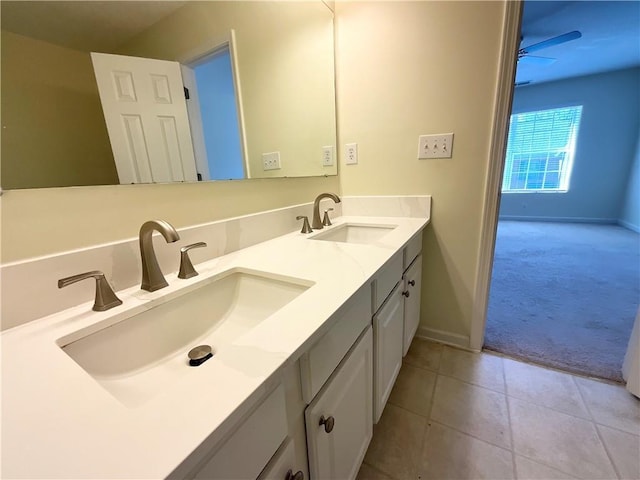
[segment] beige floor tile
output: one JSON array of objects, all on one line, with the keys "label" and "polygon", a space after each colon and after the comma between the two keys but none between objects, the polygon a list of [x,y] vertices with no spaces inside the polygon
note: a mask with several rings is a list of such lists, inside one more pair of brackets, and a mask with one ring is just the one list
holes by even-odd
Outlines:
[{"label": "beige floor tile", "polygon": [[640,437],[605,426],[599,425],[597,427],[604,442],[606,448],[616,468],[623,479],[640,479]]},{"label": "beige floor tile", "polygon": [[391,477],[380,471],[372,467],[365,463],[363,463],[357,475],[356,480],[393,480]]},{"label": "beige floor tile", "polygon": [[505,358],[504,365],[507,390],[507,394],[524,400],[584,418],[591,419],[572,375]]},{"label": "beige floor tile", "polygon": [[450,377],[439,375],[437,380],[432,409],[431,418],[436,421],[483,440],[505,448],[511,448],[506,399],[505,395],[483,388],[465,383]]},{"label": "beige floor tile", "polygon": [[374,435],[365,457],[365,462],[377,469],[399,480],[415,480],[416,468],[426,430],[427,420],[423,417],[407,411],[388,403],[379,422],[374,428]]},{"label": "beige floor tile", "polygon": [[393,389],[389,398],[389,402],[408,410],[426,417],[429,415],[437,374],[433,372],[407,364],[403,364]]},{"label": "beige floor tile", "polygon": [[432,342],[415,336],[407,354],[404,358],[402,362],[418,367],[428,369],[434,371],[438,371],[443,345],[438,343]]},{"label": "beige floor tile", "polygon": [[582,478],[612,479],[617,477],[597,433],[595,425],[591,422],[544,407],[508,397],[513,436],[514,452]]},{"label": "beige floor tile", "polygon": [[640,401],[626,390],[623,386],[610,384],[580,377],[575,377],[577,383],[582,393],[583,397],[590,412],[596,422],[608,426],[629,432],[636,435],[640,434]]},{"label": "beige floor tile", "polygon": [[542,464],[521,456],[515,454],[516,471],[518,480],[569,480],[577,478],[565,473]]},{"label": "beige floor tile", "polygon": [[441,357],[439,373],[457,378],[466,382],[501,392],[505,391],[503,371],[503,359],[497,356],[484,353],[475,353],[445,346]]},{"label": "beige floor tile", "polygon": [[450,479],[460,480],[465,479],[514,479],[512,455],[510,451],[500,448],[434,422],[429,428],[425,441],[421,463],[418,469],[418,478],[439,480]]}]

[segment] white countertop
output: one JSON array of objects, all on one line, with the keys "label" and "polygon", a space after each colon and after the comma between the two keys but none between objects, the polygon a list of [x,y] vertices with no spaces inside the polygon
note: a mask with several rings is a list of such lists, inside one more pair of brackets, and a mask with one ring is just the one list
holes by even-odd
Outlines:
[{"label": "white countertop", "polygon": [[[6,331],[2,335],[2,478],[165,478],[202,444],[208,449],[219,441],[271,387],[281,370],[295,361],[330,328],[332,316],[386,262],[429,222],[429,218],[343,216],[334,221],[334,227],[344,223],[390,224],[398,226],[379,241],[367,245],[308,240],[309,235],[294,232],[197,265],[199,276],[186,280],[177,279],[175,274],[167,275],[168,287],[152,293],[141,291],[138,286],[117,292],[124,304],[105,312],[92,312],[90,302]],[[183,377],[143,404],[134,408],[125,406],[105,389],[57,345],[58,339],[112,318],[123,319],[170,299],[231,268],[245,268],[312,281],[313,286],[234,343],[238,348],[224,350],[198,368],[188,369]]]}]

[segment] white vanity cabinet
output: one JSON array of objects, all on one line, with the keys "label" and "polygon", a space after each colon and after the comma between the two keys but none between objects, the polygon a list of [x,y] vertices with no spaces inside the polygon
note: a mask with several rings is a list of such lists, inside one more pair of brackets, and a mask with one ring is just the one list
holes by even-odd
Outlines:
[{"label": "white vanity cabinet", "polygon": [[402,358],[406,354],[418,327],[420,316],[420,305],[422,232],[412,238],[375,276],[372,285],[372,305],[375,312],[373,318],[374,340],[374,424],[379,421],[396,380],[402,365]]},{"label": "white vanity cabinet", "polygon": [[355,479],[360,467],[372,436],[372,391],[373,357],[372,330],[369,326],[332,376],[305,411],[310,476],[311,480],[328,479],[339,479],[344,480]]}]

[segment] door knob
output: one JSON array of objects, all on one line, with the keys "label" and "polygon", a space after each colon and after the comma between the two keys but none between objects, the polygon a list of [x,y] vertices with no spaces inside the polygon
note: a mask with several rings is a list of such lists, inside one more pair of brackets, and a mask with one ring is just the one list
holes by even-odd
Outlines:
[{"label": "door knob", "polygon": [[415,280],[411,280],[407,283],[411,286],[415,286]]},{"label": "door knob", "polygon": [[403,290],[402,295],[408,298],[410,296],[410,292],[408,291],[404,291]]}]

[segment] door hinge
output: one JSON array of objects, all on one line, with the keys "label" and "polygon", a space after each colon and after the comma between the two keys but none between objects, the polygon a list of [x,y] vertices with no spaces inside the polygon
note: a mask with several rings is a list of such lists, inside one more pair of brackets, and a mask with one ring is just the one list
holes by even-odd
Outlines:
[{"label": "door hinge", "polygon": [[188,100],[190,99],[189,89],[186,87],[184,87],[183,86],[184,90],[185,99]]}]

